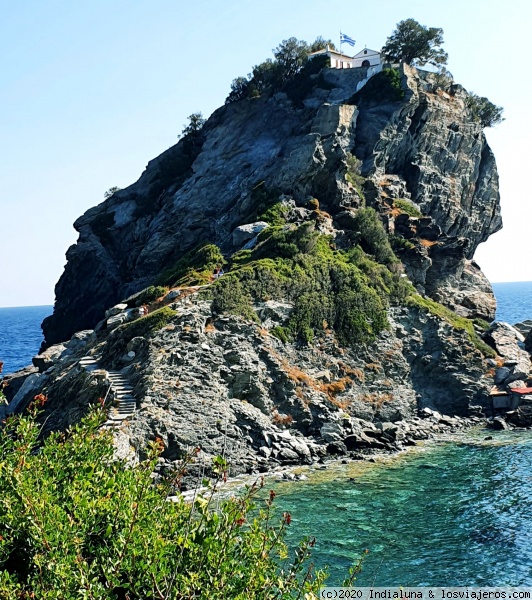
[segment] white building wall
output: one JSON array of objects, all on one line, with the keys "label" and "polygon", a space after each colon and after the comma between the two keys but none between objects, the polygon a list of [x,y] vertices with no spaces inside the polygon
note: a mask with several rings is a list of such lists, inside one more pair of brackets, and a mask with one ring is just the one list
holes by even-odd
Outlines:
[{"label": "white building wall", "polygon": [[375,66],[381,64],[381,56],[379,52],[372,50],[368,49],[364,49],[355,55],[352,60],[354,67],[361,67],[364,61],[368,61],[370,66]]}]

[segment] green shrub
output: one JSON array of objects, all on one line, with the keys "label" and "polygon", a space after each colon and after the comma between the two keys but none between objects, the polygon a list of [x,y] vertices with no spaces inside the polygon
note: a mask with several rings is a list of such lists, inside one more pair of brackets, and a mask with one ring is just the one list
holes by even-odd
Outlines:
[{"label": "green shrub", "polygon": [[466,105],[470,110],[473,117],[477,122],[478,120],[483,127],[491,127],[505,120],[502,116],[503,108],[495,105],[487,98],[479,96],[470,92],[466,100]]},{"label": "green shrub", "polygon": [[163,286],[150,286],[144,290],[137,295],[134,299],[134,306],[138,307],[146,304],[150,304],[167,293],[168,289]]},{"label": "green shrub", "polygon": [[283,226],[286,222],[286,215],[289,211],[289,207],[285,203],[281,202],[277,202],[269,208],[264,212],[258,216],[258,220],[266,222],[272,226],[277,227]]},{"label": "green shrub", "polygon": [[306,254],[312,251],[315,247],[320,236],[315,230],[315,226],[313,222],[305,222],[300,227],[292,226],[289,228],[277,229],[273,228],[264,230],[259,237],[259,243],[254,252],[254,258],[272,257],[293,258],[299,254]]},{"label": "green shrub", "polygon": [[365,178],[361,174],[361,161],[352,154],[347,152],[346,157],[347,170],[345,176],[346,180],[353,185],[362,201],[365,201],[365,197],[363,189]]},{"label": "green shrub", "polygon": [[[328,56],[318,56],[309,61],[307,56],[316,49],[324,48],[324,40],[320,37],[311,45],[292,37],[283,41],[274,51],[274,59],[268,59],[253,67],[248,77],[239,77],[233,80],[230,93],[226,99],[226,103],[257,97],[263,94],[270,94],[283,90],[296,106],[302,106],[302,102],[315,85],[329,90],[333,87],[324,80],[320,73],[323,68],[330,66]],[[330,46],[335,47],[331,42]]]},{"label": "green shrub", "polygon": [[353,229],[359,232],[361,237],[360,244],[365,251],[374,256],[377,262],[386,265],[396,264],[398,261],[391,247],[388,236],[378,215],[374,209],[370,208],[363,208],[358,210],[355,216],[355,224]]},{"label": "green shrub", "polygon": [[304,106],[303,102],[309,95],[314,88],[319,87],[323,89],[332,89],[334,86],[326,82],[321,72],[325,68],[330,67],[330,59],[325,54],[306,61],[306,63],[300,72],[287,81],[282,91],[284,91],[296,107],[300,108]]},{"label": "green shrub", "polygon": [[407,251],[411,251],[415,249],[416,245],[411,241],[407,239],[402,236],[396,235],[389,235],[390,244],[394,252]]},{"label": "green shrub", "polygon": [[250,193],[251,196],[253,209],[248,218],[250,222],[258,220],[267,220],[268,216],[274,218],[280,216],[275,214],[275,210],[271,213],[267,212],[279,203],[279,191],[266,186],[264,181],[260,181],[255,184]]},{"label": "green shrub", "polygon": [[255,317],[250,303],[274,299],[283,299],[293,302],[294,310],[284,327],[271,333],[284,341],[289,337],[307,343],[324,334],[324,329],[332,328],[342,344],[353,345],[372,341],[387,325],[387,303],[403,302],[411,290],[411,286],[387,266],[377,263],[358,246],[346,252],[334,250],[328,238],[315,231],[313,221],[290,229],[265,230],[261,235],[262,239],[258,246],[246,256],[246,262],[240,265],[236,264],[230,273],[213,284],[211,290],[214,306],[218,312],[231,312]]},{"label": "green shrub", "polygon": [[258,318],[251,305],[251,296],[238,278],[230,274],[218,279],[213,286],[214,292],[212,307],[215,312],[222,313],[229,313],[239,315],[251,320],[258,321]]},{"label": "green shrub", "polygon": [[246,250],[240,250],[236,252],[232,255],[230,260],[232,268],[245,264],[249,261],[252,255],[252,251],[248,249]]},{"label": "green shrub", "polygon": [[228,465],[220,456],[213,460],[211,490],[196,496],[192,505],[179,496],[174,503],[166,499],[180,481],[191,456],[166,482],[154,484],[151,475],[164,448],[160,440],[153,443],[147,451],[147,458],[135,467],[115,457],[112,434],[99,428],[105,417],[102,411],[94,411],[65,433],[52,433],[43,443],[39,439],[41,428],[32,409],[30,416],[9,418],[0,435],[0,595],[4,599],[33,598],[48,600],[82,598],[104,600],[141,600],[161,598],[176,600],[183,598],[214,599],[239,598],[243,600],[275,598],[315,597],[324,580],[323,572],[313,572],[309,561],[312,539],[303,540],[290,560],[283,538],[291,520],[288,512],[279,520],[273,516],[273,491],[265,500],[259,501],[260,484],[249,486],[240,496],[219,501],[213,497],[219,483],[226,476]]},{"label": "green shrub", "polygon": [[366,84],[350,98],[349,103],[358,105],[362,103],[370,105],[377,105],[377,104],[398,102],[404,99],[404,92],[401,81],[401,76],[398,70],[394,69],[383,69],[382,71],[372,76]]},{"label": "green shrub", "polygon": [[289,333],[286,328],[285,328],[281,326],[275,326],[270,330],[270,334],[277,338],[282,342],[285,344],[289,342]]},{"label": "green shrub", "polygon": [[147,315],[133,321],[120,326],[116,329],[118,330],[122,339],[128,341],[139,336],[147,336],[153,332],[158,331],[169,323],[175,316],[176,312],[169,307],[165,306]]},{"label": "green shrub", "polygon": [[409,201],[404,199],[395,199],[393,202],[394,207],[399,209],[403,213],[415,218],[419,218],[423,216],[421,212]]},{"label": "green shrub", "polygon": [[178,285],[195,285],[208,283],[215,268],[219,265],[225,265],[227,261],[224,258],[219,248],[213,244],[208,244],[196,248],[186,253],[177,261],[173,267],[168,268],[162,272],[158,279],[158,284],[173,286]]}]

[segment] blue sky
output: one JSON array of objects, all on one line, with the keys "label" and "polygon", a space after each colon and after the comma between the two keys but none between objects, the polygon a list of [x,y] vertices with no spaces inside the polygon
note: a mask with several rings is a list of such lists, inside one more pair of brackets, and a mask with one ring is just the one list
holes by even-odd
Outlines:
[{"label": "blue sky", "polygon": [[528,197],[532,130],[529,104],[532,90],[528,64],[532,10],[524,0],[510,0],[502,4],[493,0],[401,1],[344,2],[336,5],[324,0],[239,0],[186,2],[175,0],[21,0],[3,3],[0,27],[0,234],[1,269],[0,306],[52,304],[55,283],[63,271],[66,249],[77,239],[71,223],[86,210],[102,201],[105,190],[113,186],[126,187],[140,176],[147,162],[175,143],[190,113],[201,110],[206,117],[224,102],[232,80],[266,58],[281,40],[293,36],[311,41],[319,35],[337,40],[341,30],[358,41],[353,53],[366,46],[379,50],[400,20],[411,17],[428,26],[443,27],[450,70],[458,83],[504,107],[507,121],[486,133],[498,161],[505,229],[480,247],[476,258],[491,281],[532,280],[532,262],[529,257],[532,208]]}]

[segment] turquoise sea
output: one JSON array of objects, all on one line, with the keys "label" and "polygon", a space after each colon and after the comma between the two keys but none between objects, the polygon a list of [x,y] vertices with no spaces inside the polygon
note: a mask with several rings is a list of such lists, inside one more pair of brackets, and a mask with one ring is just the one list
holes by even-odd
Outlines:
[{"label": "turquoise sea", "polygon": [[[289,536],[291,546],[304,535],[317,536],[314,556],[317,566],[329,565],[330,574],[329,585],[340,584],[351,563],[368,550],[361,573],[357,579],[357,585],[450,586],[532,585],[532,432],[489,432],[493,439],[486,440],[487,432],[480,431],[474,434],[444,442],[433,442],[377,463],[350,463],[308,473],[309,479],[303,482],[274,484],[278,494],[276,501],[278,513],[290,511],[293,518]],[[9,372],[30,363],[42,340],[39,324],[51,312],[52,306],[0,309],[0,359],[5,362],[4,372]],[[513,323],[532,318],[532,282],[494,284],[498,303],[497,319]]]},{"label": "turquoise sea", "polygon": [[[377,464],[350,463],[312,474],[306,482],[276,484],[278,513],[289,511],[293,517],[289,539],[292,545],[304,535],[315,536],[317,540],[314,554],[317,567],[329,566],[329,585],[340,585],[350,566],[358,557],[365,556],[361,573],[357,577],[356,585],[435,586],[532,586],[532,432],[493,432],[479,431],[470,438],[440,443],[433,442]],[[489,434],[493,440],[484,440]]]}]

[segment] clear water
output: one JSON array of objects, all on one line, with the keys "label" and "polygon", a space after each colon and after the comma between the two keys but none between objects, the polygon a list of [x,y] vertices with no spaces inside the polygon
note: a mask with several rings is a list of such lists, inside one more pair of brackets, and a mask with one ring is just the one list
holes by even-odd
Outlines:
[{"label": "clear water", "polygon": [[497,312],[496,316],[497,320],[504,321],[513,324],[532,318],[532,282],[512,282],[510,283],[496,283],[492,284],[497,301]]},{"label": "clear water", "polygon": [[44,318],[52,313],[53,306],[36,306],[32,307],[0,308],[0,361],[4,362],[3,374],[7,374],[31,364],[31,359],[38,351],[43,338],[40,326]]},{"label": "clear water", "polygon": [[340,584],[354,560],[369,549],[356,585],[463,586],[532,585],[532,432],[492,433],[496,441],[482,442],[487,433],[481,432],[477,443],[449,443],[418,450],[380,465],[360,467],[356,463],[337,467],[331,472],[315,473],[308,482],[293,484],[278,484],[276,503],[280,511],[289,510],[293,517],[290,535],[291,543],[305,535],[317,536],[317,543],[314,554],[317,566],[330,565],[330,585]]}]

